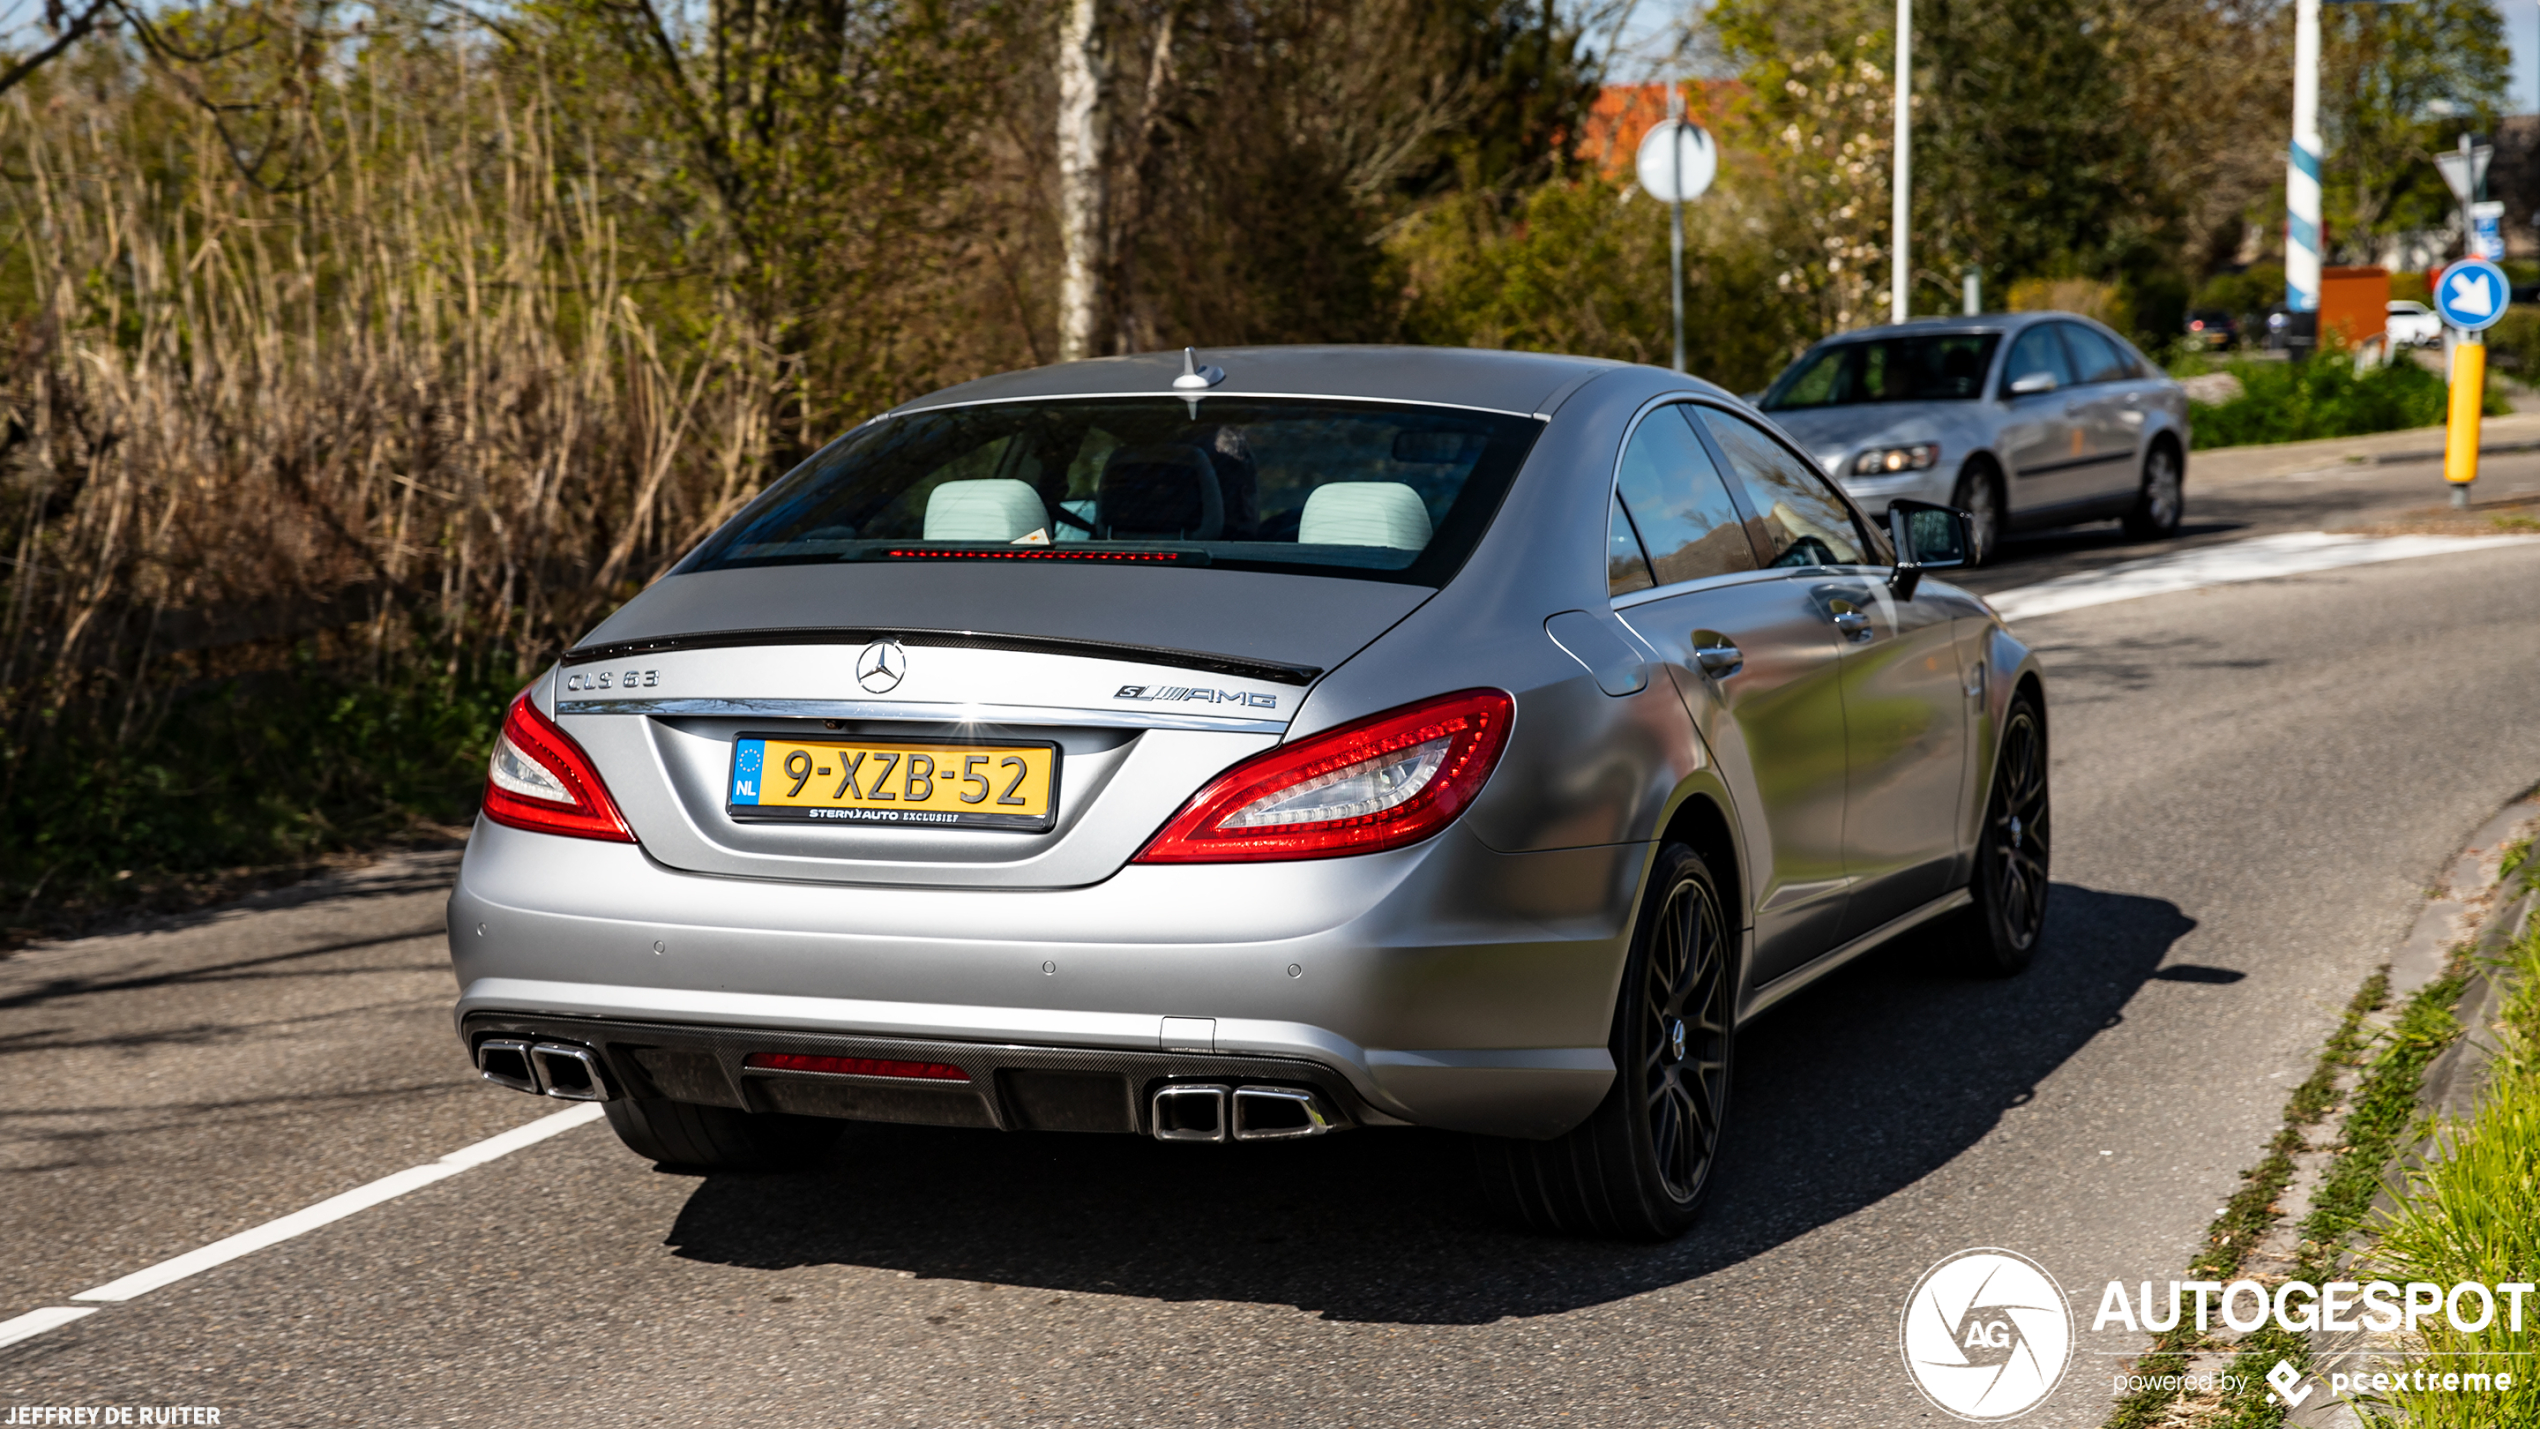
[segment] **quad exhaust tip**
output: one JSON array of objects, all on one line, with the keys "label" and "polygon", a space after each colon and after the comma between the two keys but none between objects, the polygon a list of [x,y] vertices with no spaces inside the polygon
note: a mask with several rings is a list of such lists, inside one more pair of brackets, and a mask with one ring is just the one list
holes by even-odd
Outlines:
[{"label": "quad exhaust tip", "polygon": [[561,1043],[536,1042],[515,1038],[489,1038],[477,1044],[476,1063],[485,1080],[519,1091],[568,1101],[607,1101],[610,1095],[596,1055],[588,1049]]},{"label": "quad exhaust tip", "polygon": [[1270,1141],[1320,1136],[1334,1129],[1334,1121],[1314,1090],[1282,1086],[1245,1086],[1232,1088],[1217,1084],[1168,1084],[1158,1089],[1152,1099],[1152,1131],[1157,1140],[1180,1142]]}]

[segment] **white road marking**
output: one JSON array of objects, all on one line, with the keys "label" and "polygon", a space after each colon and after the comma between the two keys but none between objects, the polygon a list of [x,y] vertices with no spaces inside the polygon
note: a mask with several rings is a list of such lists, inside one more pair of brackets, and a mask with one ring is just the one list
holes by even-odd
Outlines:
[{"label": "white road marking", "polygon": [[50,1307],[30,1312],[0,1323],[0,1348],[10,1345],[95,1313],[97,1307]]},{"label": "white road marking", "polygon": [[[401,1171],[237,1234],[70,1297],[82,1301],[121,1302],[232,1261],[597,1120],[604,1114],[600,1104],[583,1103],[454,1151],[431,1163]],[[0,1323],[0,1348],[95,1314],[99,1306],[70,1306],[39,1309]]]},{"label": "white road marking", "polygon": [[2009,621],[2130,599],[2423,556],[2441,555],[2533,542],[2532,537],[2517,535],[2463,537],[2426,535],[2370,537],[2311,532],[2264,537],[2135,561],[2005,591],[1988,598],[1992,607]]}]

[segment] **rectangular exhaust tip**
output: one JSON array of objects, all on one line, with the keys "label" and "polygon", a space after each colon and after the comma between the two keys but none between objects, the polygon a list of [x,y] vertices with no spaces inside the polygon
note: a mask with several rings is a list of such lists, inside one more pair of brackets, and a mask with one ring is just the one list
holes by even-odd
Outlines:
[{"label": "rectangular exhaust tip", "polygon": [[562,1044],[540,1043],[530,1047],[529,1058],[539,1082],[539,1088],[547,1097],[576,1101],[606,1101],[610,1097],[596,1057],[589,1049]]},{"label": "rectangular exhaust tip", "polygon": [[1263,1141],[1296,1139],[1323,1135],[1334,1128],[1316,1094],[1309,1089],[1277,1086],[1244,1086],[1233,1092],[1231,1135],[1236,1141]]},{"label": "rectangular exhaust tip", "polygon": [[476,1063],[484,1080],[522,1092],[537,1094],[540,1088],[530,1060],[531,1044],[524,1040],[505,1038],[489,1038],[479,1043],[476,1050]]},{"label": "rectangular exhaust tip", "polygon": [[1168,1084],[1158,1089],[1152,1099],[1152,1131],[1157,1140],[1188,1142],[1222,1142],[1228,1139],[1227,1086],[1200,1084]]}]

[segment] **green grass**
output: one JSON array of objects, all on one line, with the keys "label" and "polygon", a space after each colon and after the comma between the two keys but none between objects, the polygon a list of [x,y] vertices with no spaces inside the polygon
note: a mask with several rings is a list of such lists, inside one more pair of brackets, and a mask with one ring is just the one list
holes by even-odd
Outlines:
[{"label": "green grass", "polygon": [[[2342,1069],[2356,1064],[2366,1046],[2362,1020],[2385,1005],[2388,994],[2386,974],[2377,972],[2358,990],[2315,1062],[2313,1072],[2289,1095],[2281,1125],[2260,1162],[2242,1174],[2242,1182],[2208,1230],[2206,1243],[2183,1278],[2226,1281],[2234,1277],[2250,1252],[2276,1220],[2275,1204],[2294,1172],[2292,1156],[2304,1146],[2305,1130],[2320,1123],[2334,1109],[2336,1080]],[[2189,1354],[2203,1343],[2190,1318],[2184,1318],[2177,1328],[2156,1334],[2153,1351],[2139,1362],[2133,1372],[2149,1377],[2172,1376],[2185,1372]],[[2169,1390],[2149,1387],[2123,1399],[2108,1422],[2108,1429],[2142,1429],[2162,1422],[2177,1394]],[[2257,1370],[2260,1375],[2275,1362],[2271,1355]]]},{"label": "green grass", "polygon": [[[2427,1165],[2411,1173],[2400,1210],[2382,1230],[2377,1266],[2388,1278],[2439,1283],[2528,1281],[2540,1267],[2540,929],[2527,924],[2497,969],[2510,983],[2490,1086],[2472,1121],[2443,1132]],[[2416,1429],[2447,1429],[2540,1423],[2540,1324],[2527,1314],[2521,1332],[2510,1330],[2502,1313],[2484,1332],[2459,1333],[2440,1317],[2427,1323],[2427,1372],[2508,1372],[2514,1376],[2514,1389],[2495,1396],[2409,1391],[2392,1394],[2390,1404]]]},{"label": "green grass", "polygon": [[[2301,1224],[2294,1276],[2318,1283],[2331,1275],[2378,1192],[2385,1169],[2412,1127],[2425,1068],[2460,1031],[2453,1010],[2467,979],[2457,970],[2425,986],[2408,1000],[2390,1030],[2367,1042],[2361,1021],[2389,999],[2386,975],[2378,972],[2359,990],[2305,1082],[2289,1097],[2283,1124],[2260,1163],[2243,1174],[2243,1184],[2209,1230],[2207,1247],[2190,1265],[2190,1278],[2227,1281],[2239,1272],[2249,1252],[2276,1222],[2275,1201],[2289,1183],[2305,1128],[2317,1125],[2334,1110],[2334,1082],[2340,1067],[2363,1066],[2340,1133],[2337,1150]],[[2221,1406],[2219,1416],[2201,1423],[2233,1429],[2275,1429],[2283,1423],[2283,1407],[2265,1391],[2263,1375],[2282,1359],[2305,1371],[2310,1364],[2308,1336],[2277,1329],[2269,1327],[2238,1338],[2230,1372],[2252,1387]],[[2184,1372],[2190,1351],[2224,1342],[2197,1334],[2190,1321],[2155,1338],[2154,1351],[2135,1370],[2147,1376]],[[2142,1429],[2163,1422],[2176,1394],[2147,1389],[2119,1402],[2108,1429]]]},{"label": "green grass", "polygon": [[[2357,371],[2351,363],[2332,354],[2301,362],[2232,361],[2224,367],[2240,380],[2244,394],[2226,403],[2191,403],[2194,446],[2198,449],[2325,438],[2441,425],[2446,421],[2448,397],[2445,379],[2407,359]],[[2510,405],[2491,381],[2485,409],[2491,416],[2511,410]]]},{"label": "green grass", "polygon": [[491,740],[514,683],[508,675],[418,669],[419,660],[375,679],[303,658],[280,670],[203,684],[178,696],[163,712],[123,738],[97,731],[103,720],[59,719],[21,744],[0,746],[0,926],[30,933],[71,931],[99,911],[131,904],[181,905],[190,891],[219,893],[222,875],[242,870],[288,870],[341,851],[447,838],[473,816]]}]

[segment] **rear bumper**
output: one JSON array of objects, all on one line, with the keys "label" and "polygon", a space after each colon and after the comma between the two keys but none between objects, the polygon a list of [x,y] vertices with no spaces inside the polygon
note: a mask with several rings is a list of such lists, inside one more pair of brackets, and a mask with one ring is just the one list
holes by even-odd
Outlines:
[{"label": "rear bumper", "polygon": [[[1045,1125],[1007,1073],[1093,1068],[1141,1087],[1158,1079],[1252,1079],[1317,1086],[1359,1124],[1417,1124],[1514,1136],[1553,1136],[1585,1119],[1614,1074],[1605,1043],[1645,847],[1628,845],[1513,855],[1493,853],[1457,829],[1416,848],[1363,857],[1254,866],[1131,867],[1089,888],[1003,892],[805,884],[696,875],[663,868],[637,848],[527,833],[479,822],[451,900],[449,925],[463,1037],[529,1030],[601,1047],[639,1045],[623,1028],[673,1029],[722,1056],[840,1038],[846,1055],[959,1064],[973,1076],[968,1104],[937,1103],[941,1116],[874,1116],[1015,1128]],[[757,1077],[724,1070],[718,1097],[672,1092],[631,1053],[608,1052],[610,1072],[638,1093],[755,1106]]]},{"label": "rear bumper", "polygon": [[[669,1023],[481,1013],[467,1017],[462,1034],[473,1043],[490,1037],[535,1039],[590,1048],[601,1062],[605,1079],[600,1098],[654,1097],[754,1111],[986,1129],[1150,1134],[1154,1092],[1168,1083],[1262,1084],[1311,1088],[1351,1124],[1394,1121],[1369,1106],[1348,1081],[1318,1061],[1181,1052],[1104,1050],[848,1036]],[[960,1068],[960,1078],[793,1071],[750,1065],[752,1055],[801,1054]]]}]

